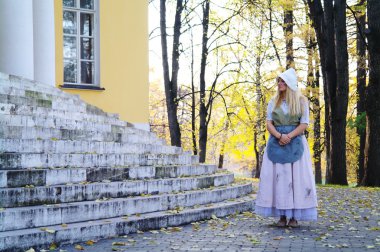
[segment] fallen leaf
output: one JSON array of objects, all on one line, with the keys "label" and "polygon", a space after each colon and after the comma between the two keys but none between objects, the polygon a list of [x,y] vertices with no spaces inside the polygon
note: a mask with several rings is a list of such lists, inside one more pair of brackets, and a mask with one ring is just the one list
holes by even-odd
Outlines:
[{"label": "fallen leaf", "polygon": [[93,246],[95,242],[96,243],[97,242],[93,240],[89,240],[85,242],[86,245]]},{"label": "fallen leaf", "polygon": [[75,244],[75,249],[80,250],[84,250],[84,249],[81,245],[77,244],[76,246]]},{"label": "fallen leaf", "polygon": [[43,231],[53,234],[57,231],[55,230],[49,229],[45,227],[39,229],[42,231]]},{"label": "fallen leaf", "polygon": [[58,247],[56,243],[52,243],[49,247],[49,250],[54,250],[58,248],[56,247]]},{"label": "fallen leaf", "polygon": [[174,232],[178,232],[182,231],[182,227],[171,227],[170,230]]},{"label": "fallen leaf", "polygon": [[124,242],[114,242],[113,241],[112,246],[125,246],[129,244],[125,242]]}]

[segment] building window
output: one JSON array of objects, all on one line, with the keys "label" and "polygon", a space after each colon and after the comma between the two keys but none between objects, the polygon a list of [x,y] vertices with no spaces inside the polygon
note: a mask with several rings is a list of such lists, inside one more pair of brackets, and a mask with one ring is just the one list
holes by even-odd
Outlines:
[{"label": "building window", "polygon": [[97,0],[63,0],[63,45],[64,67],[64,84],[85,85],[97,85],[98,81],[97,72],[98,74],[98,61],[97,24]]}]

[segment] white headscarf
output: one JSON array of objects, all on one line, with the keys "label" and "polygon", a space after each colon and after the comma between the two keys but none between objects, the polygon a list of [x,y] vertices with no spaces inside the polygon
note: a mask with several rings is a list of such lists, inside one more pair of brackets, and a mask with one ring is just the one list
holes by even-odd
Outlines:
[{"label": "white headscarf", "polygon": [[296,91],[298,90],[297,82],[297,78],[295,70],[292,68],[290,68],[277,76],[284,80],[287,85],[291,90]]}]

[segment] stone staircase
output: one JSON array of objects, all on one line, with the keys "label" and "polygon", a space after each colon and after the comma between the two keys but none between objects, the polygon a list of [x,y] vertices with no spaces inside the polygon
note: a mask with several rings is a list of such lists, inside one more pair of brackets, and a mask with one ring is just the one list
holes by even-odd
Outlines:
[{"label": "stone staircase", "polygon": [[107,113],[82,101],[78,96],[68,94],[56,88],[14,76],[0,73],[0,251],[23,251],[29,248],[48,248],[51,243],[62,244],[103,238],[171,226],[176,226],[210,218],[221,217],[238,212],[247,211],[253,208],[252,184],[234,181],[233,174],[223,171],[218,171],[215,165],[199,164],[198,157],[177,147],[168,146],[160,139],[150,132],[134,128],[132,124],[119,120],[118,115]]}]

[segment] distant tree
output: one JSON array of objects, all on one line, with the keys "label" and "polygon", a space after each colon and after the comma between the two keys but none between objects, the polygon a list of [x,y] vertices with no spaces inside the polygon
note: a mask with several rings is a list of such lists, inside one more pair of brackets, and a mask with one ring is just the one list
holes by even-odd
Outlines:
[{"label": "distant tree", "polygon": [[357,74],[356,78],[357,82],[357,123],[360,124],[356,126],[359,139],[359,147],[358,166],[357,183],[360,184],[362,183],[364,176],[364,156],[366,133],[366,127],[365,104],[365,98],[366,80],[367,76],[366,71],[367,66],[366,65],[366,47],[365,34],[364,36],[366,17],[365,0],[360,0],[357,6],[356,14],[357,18],[356,40],[357,60]]},{"label": "distant tree", "polygon": [[325,0],[323,7],[320,0],[308,0],[311,18],[315,29],[320,52],[322,73],[325,86],[325,112],[328,116],[325,125],[329,126],[325,128],[326,134],[326,141],[328,152],[331,156],[328,161],[326,178],[326,182],[336,184],[347,185],[346,164],[346,129],[347,121],[346,121],[348,102],[348,61],[347,40],[346,17],[346,0],[334,0],[336,1]]},{"label": "distant tree", "polygon": [[294,38],[293,29],[293,25],[294,27],[293,20],[293,15],[294,1],[290,0],[284,3],[284,23],[283,27],[285,36],[286,52],[286,69],[290,68],[291,67],[295,67],[294,59],[293,46],[293,36]]},{"label": "distant tree", "polygon": [[166,10],[166,0],[160,0],[160,25],[161,37],[162,57],[163,73],[167,108],[169,128],[170,133],[171,145],[181,147],[181,133],[177,116],[178,96],[177,98],[178,88],[179,57],[180,56],[179,49],[181,30],[182,21],[181,20],[181,14],[184,7],[183,0],[177,0],[177,5],[176,9],[174,25],[173,30],[173,38],[172,59],[171,78],[169,73],[170,71],[169,67],[167,39]]},{"label": "distant tree", "polygon": [[380,1],[376,0],[368,0],[367,9],[368,21],[367,40],[368,38],[369,72],[369,81],[366,92],[366,102],[367,130],[366,155],[365,162],[364,185],[369,186],[380,186],[380,150],[379,146],[380,140],[380,64],[380,17]]}]

